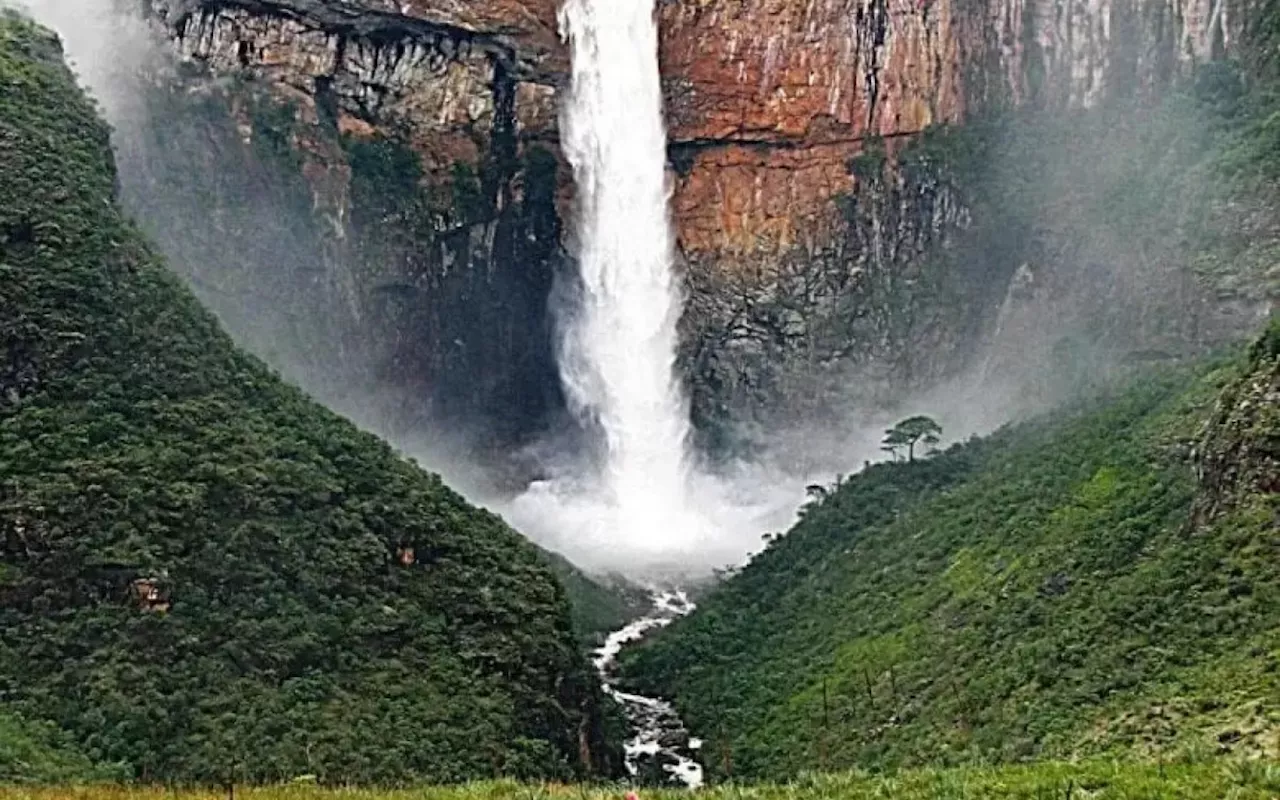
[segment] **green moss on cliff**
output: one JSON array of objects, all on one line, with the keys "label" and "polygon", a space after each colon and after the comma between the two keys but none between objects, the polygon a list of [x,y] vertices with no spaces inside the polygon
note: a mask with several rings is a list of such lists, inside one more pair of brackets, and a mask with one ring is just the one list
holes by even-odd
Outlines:
[{"label": "green moss on cliff", "polygon": [[484,775],[569,776],[582,773],[581,745],[605,752],[594,678],[579,651],[565,594],[539,553],[493,515],[479,511],[369,435],[316,404],[233,345],[118,211],[107,130],[64,66],[52,36],[8,13],[0,19],[0,313],[0,698],[24,717],[60,726],[90,761],[126,763],[139,778],[176,781],[271,780],[307,773],[340,782],[454,781]]},{"label": "green moss on cliff", "polygon": [[1210,523],[1232,527],[1266,525],[1280,528],[1280,318],[1273,318],[1265,334],[1251,346],[1244,374],[1223,392],[1198,448],[1199,460],[1197,467],[1203,489],[1197,505],[1197,515],[1203,525]]},{"label": "green moss on cliff", "polygon": [[1256,364],[1260,365],[1271,359],[1280,358],[1280,316],[1273,316],[1265,332],[1250,348],[1250,359]]}]

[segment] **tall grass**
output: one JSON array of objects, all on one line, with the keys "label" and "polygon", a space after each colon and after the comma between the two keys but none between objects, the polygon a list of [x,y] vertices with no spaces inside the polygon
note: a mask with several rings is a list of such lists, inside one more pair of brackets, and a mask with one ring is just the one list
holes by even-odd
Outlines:
[{"label": "tall grass", "polygon": [[[790,783],[724,784],[692,792],[676,790],[639,790],[642,800],[984,800],[1272,800],[1280,796],[1280,764],[1260,761],[1218,762],[1213,763],[1162,765],[1101,762],[1085,764],[1054,763],[988,768],[920,769],[879,776],[862,773],[807,774]],[[234,797],[243,800],[621,800],[626,790],[620,786],[597,785],[525,784],[512,781],[491,781],[452,786],[428,786],[404,789],[327,788],[301,781],[288,785],[234,789]],[[113,785],[109,786],[13,787],[0,789],[0,798],[7,800],[226,800],[231,792],[224,789],[186,789]]]}]

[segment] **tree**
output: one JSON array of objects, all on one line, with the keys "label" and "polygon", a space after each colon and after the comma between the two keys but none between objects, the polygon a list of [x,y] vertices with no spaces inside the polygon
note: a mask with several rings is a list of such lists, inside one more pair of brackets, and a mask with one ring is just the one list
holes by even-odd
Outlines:
[{"label": "tree", "polygon": [[922,443],[931,449],[940,442],[942,427],[934,420],[928,416],[918,415],[902,420],[890,429],[886,430],[882,443],[882,449],[893,454],[896,460],[899,450],[906,449],[908,462],[914,461],[914,453],[916,445]]},{"label": "tree", "polygon": [[905,441],[897,434],[890,430],[888,430],[882,442],[881,450],[889,454],[893,461],[899,461],[899,450],[905,445]]}]

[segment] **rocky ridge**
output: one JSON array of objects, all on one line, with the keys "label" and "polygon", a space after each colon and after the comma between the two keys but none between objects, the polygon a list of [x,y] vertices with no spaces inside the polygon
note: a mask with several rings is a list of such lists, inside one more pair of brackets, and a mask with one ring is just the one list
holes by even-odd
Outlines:
[{"label": "rocky ridge", "polygon": [[1234,512],[1254,513],[1260,519],[1277,518],[1276,498],[1280,493],[1280,340],[1280,316],[1272,321],[1266,334],[1255,343],[1249,354],[1249,369],[1222,393],[1214,413],[1206,424],[1196,451],[1196,473],[1202,489],[1193,514],[1200,525],[1217,520]]}]

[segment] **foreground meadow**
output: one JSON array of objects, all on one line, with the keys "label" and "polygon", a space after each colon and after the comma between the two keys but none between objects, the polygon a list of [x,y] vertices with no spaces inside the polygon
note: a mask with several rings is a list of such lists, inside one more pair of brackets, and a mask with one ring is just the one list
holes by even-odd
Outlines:
[{"label": "foreground meadow", "polygon": [[[1084,765],[1054,764],[993,768],[921,769],[881,777],[862,774],[810,775],[792,782],[743,785],[726,784],[692,792],[676,790],[640,790],[641,800],[756,800],[824,800],[828,798],[900,798],[904,800],[954,800],[960,798],[996,798],[1036,800],[1163,800],[1168,797],[1186,800],[1254,800],[1280,798],[1280,764],[1251,761],[1162,766],[1102,763]],[[246,800],[622,800],[626,791],[623,787],[575,785],[546,785],[499,781],[393,790],[325,788],[300,782],[279,786],[235,789],[234,797]],[[62,787],[0,787],[0,798],[7,800],[225,800],[231,793],[226,789],[170,789],[159,787],[104,786]]]}]

